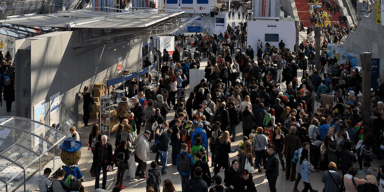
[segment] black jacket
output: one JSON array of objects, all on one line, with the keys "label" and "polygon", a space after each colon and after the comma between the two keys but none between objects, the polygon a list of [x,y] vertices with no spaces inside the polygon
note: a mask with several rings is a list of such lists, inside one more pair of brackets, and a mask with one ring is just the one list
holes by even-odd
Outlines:
[{"label": "black jacket", "polygon": [[160,143],[158,145],[158,150],[163,151],[168,151],[169,147],[170,139],[167,133],[168,132],[163,132],[160,137],[159,140]]},{"label": "black jacket", "polygon": [[189,188],[189,192],[208,192],[208,187],[207,183],[203,180],[202,181],[202,177],[195,177],[190,180]]},{"label": "black jacket", "polygon": [[173,53],[172,58],[174,61],[175,62],[179,62],[180,60],[180,53],[176,48],[175,51]]},{"label": "black jacket", "polygon": [[[201,167],[203,171],[202,179],[206,182],[209,187],[211,184],[211,178],[212,180],[208,164],[207,162],[200,160],[199,160],[192,166],[192,170],[195,170],[196,167]],[[191,177],[193,178],[195,175],[194,176],[194,171],[192,171]]]},{"label": "black jacket", "polygon": [[[125,153],[124,164],[126,166],[128,165],[129,155],[128,149],[126,149],[123,147],[118,146],[115,150],[115,152],[114,157],[121,152],[124,152]],[[113,159],[114,163],[116,163],[116,159]]]},{"label": "black jacket", "polygon": [[[112,145],[108,143],[104,146],[102,146],[102,144],[101,142],[97,142],[95,146],[95,152],[94,156],[95,160],[94,161],[100,165],[112,165],[113,161],[112,163]],[[104,153],[102,153],[102,147],[105,147],[104,148]]]},{"label": "black jacket", "polygon": [[232,192],[236,191],[238,188],[240,183],[239,183],[242,177],[240,173],[241,173],[240,170],[235,171],[233,168],[234,167],[230,167],[228,172],[227,172],[226,176],[224,180],[225,184],[225,186],[230,187],[231,185],[235,188],[234,189],[230,191],[234,191]]},{"label": "black jacket", "polygon": [[221,126],[222,130],[226,130],[227,128],[230,124],[229,112],[226,109],[222,108],[218,108],[216,112],[215,118],[215,122],[218,121],[222,122],[221,123]]},{"label": "black jacket", "polygon": [[[134,113],[134,117],[136,122],[141,122],[142,115],[143,111],[143,109],[140,104],[141,103],[137,103],[134,107],[135,108],[130,109],[132,110],[130,111]],[[140,125],[136,125],[139,126],[140,128]]]},{"label": "black jacket", "polygon": [[272,107],[275,111],[276,123],[280,122],[280,123],[284,122],[282,120],[282,113],[284,112],[284,108],[279,104],[275,104],[273,105],[272,106]]},{"label": "black jacket", "polygon": [[[229,191],[231,190],[226,187],[222,185],[218,186],[215,186],[210,189],[209,192],[231,192]],[[216,190],[214,190],[215,187]]]},{"label": "black jacket", "polygon": [[267,164],[266,169],[266,176],[269,177],[273,177],[271,176],[277,177],[279,174],[279,164],[278,160],[276,156],[276,154],[275,152],[272,156],[268,156]]},{"label": "black jacket", "polygon": [[241,178],[239,186],[237,191],[242,192],[257,192],[255,185],[255,184],[252,180],[251,178],[250,178],[246,180],[245,180],[242,178]]}]

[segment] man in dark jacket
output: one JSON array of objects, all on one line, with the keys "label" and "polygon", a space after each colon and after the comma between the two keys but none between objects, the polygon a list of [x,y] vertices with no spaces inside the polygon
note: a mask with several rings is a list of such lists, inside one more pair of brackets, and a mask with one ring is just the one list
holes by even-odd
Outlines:
[{"label": "man in dark jacket", "polygon": [[134,118],[135,124],[137,128],[136,131],[137,129],[137,134],[140,134],[141,125],[142,121],[142,117],[143,109],[138,99],[135,99],[134,102],[134,106],[131,110],[134,114]]},{"label": "man in dark jacket", "polygon": [[180,62],[180,53],[177,48],[176,48],[174,52],[173,51],[172,59],[176,62]]},{"label": "man in dark jacket", "polygon": [[[161,173],[162,174],[166,174],[165,170],[167,163],[168,152],[169,148],[170,140],[170,135],[172,134],[172,130],[170,129],[169,128],[166,132],[164,131],[161,135],[159,139],[158,150],[158,154],[159,152],[161,160],[163,164],[162,166]],[[165,121],[163,124],[167,127],[168,127],[168,123]]]},{"label": "man in dark jacket", "polygon": [[271,192],[276,192],[276,183],[279,173],[279,162],[276,156],[275,150],[276,152],[276,147],[273,145],[269,145],[267,152],[268,154],[268,158],[266,168],[265,166],[266,172],[266,176],[268,180],[269,186]]},{"label": "man in dark jacket", "polygon": [[194,176],[191,180],[189,186],[189,191],[192,192],[208,192],[208,186],[206,182],[202,179],[203,171],[201,167],[196,167],[194,170]]},{"label": "man in dark jacket", "polygon": [[210,189],[209,192],[230,192],[230,189],[226,187],[223,185],[222,184],[222,179],[220,175],[215,175],[213,178],[213,180],[215,184],[215,186]]},{"label": "man in dark jacket", "polygon": [[[290,129],[289,133],[285,138],[284,140],[283,151],[282,151],[285,156],[287,161],[286,168],[286,180],[296,181],[295,180],[297,179],[295,178],[296,172],[296,166],[292,161],[295,151],[301,147],[301,142],[298,136],[296,136],[297,127],[293,126]],[[292,168],[292,173],[291,171]]]},{"label": "man in dark jacket", "polygon": [[100,172],[102,169],[103,173],[103,177],[102,188],[106,190],[107,172],[107,167],[112,164],[112,145],[108,143],[107,142],[107,137],[108,136],[104,135],[101,138],[101,142],[97,142],[95,146],[94,162],[95,161],[96,161],[95,172],[96,176],[95,183],[95,189],[98,189],[99,187]]},{"label": "man in dark jacket", "polygon": [[146,60],[144,62],[144,67],[143,68],[149,67],[151,64],[151,62],[150,62],[148,57],[146,57]]},{"label": "man in dark jacket", "polygon": [[254,58],[254,51],[249,44],[247,51],[246,49],[246,55],[250,57],[251,60],[255,59]]},{"label": "man in dark jacket", "polygon": [[[202,154],[199,150],[198,152],[194,153],[194,155],[196,162],[192,167],[192,170],[194,170],[198,167],[200,167],[202,169],[203,173],[202,178],[207,184],[209,187],[211,184],[211,176],[208,164],[206,161],[203,161],[201,160],[203,155]],[[191,177],[193,178],[195,176],[193,171]]]},{"label": "man in dark jacket", "polygon": [[275,111],[276,123],[280,122],[281,124],[282,122],[282,113],[284,112],[284,108],[282,107],[280,103],[282,101],[278,98],[277,97],[274,105],[272,105],[272,107]]},{"label": "man in dark jacket", "polygon": [[226,103],[224,102],[222,102],[217,110],[215,115],[214,122],[219,121],[221,122],[221,129],[222,131],[229,130],[230,120],[228,110],[225,109],[226,105]]},{"label": "man in dark jacket", "polygon": [[280,50],[282,51],[285,47],[285,44],[282,39],[281,41],[278,45]]},{"label": "man in dark jacket", "polygon": [[249,171],[245,169],[244,171],[243,169],[242,176],[243,176],[240,180],[239,188],[239,192],[257,192],[255,185],[255,183],[251,180],[249,175]]}]

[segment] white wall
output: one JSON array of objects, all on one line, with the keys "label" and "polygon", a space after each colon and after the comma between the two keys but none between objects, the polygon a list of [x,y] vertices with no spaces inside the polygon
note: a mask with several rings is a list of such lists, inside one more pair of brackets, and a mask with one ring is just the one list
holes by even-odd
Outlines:
[{"label": "white wall", "polygon": [[[257,20],[255,21],[248,21],[247,34],[247,46],[251,45],[255,52],[257,51],[257,47],[256,47],[258,39],[260,39],[263,44],[264,49],[265,47],[265,34],[279,34],[279,42],[267,42],[270,44],[278,48],[278,44],[282,39],[285,44],[285,47],[291,49],[293,52],[295,43],[296,36],[296,32],[295,25],[294,21],[278,21]],[[277,27],[268,27],[268,25],[274,25]]]}]

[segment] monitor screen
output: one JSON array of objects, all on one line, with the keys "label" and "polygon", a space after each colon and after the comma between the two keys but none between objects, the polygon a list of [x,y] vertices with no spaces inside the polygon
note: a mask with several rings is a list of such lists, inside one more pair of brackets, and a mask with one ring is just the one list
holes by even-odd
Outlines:
[{"label": "monitor screen", "polygon": [[279,34],[265,34],[265,41],[268,42],[278,42],[279,40]]},{"label": "monitor screen", "polygon": [[224,23],[224,18],[216,18],[216,23]]}]

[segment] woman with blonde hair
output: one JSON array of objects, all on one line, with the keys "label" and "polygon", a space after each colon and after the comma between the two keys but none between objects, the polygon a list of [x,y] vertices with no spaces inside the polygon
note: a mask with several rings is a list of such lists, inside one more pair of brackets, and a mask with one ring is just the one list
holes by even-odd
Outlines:
[{"label": "woman with blonde hair", "polygon": [[339,173],[336,171],[337,167],[335,163],[334,162],[330,162],[328,166],[328,170],[324,171],[322,179],[322,181],[324,184],[324,192],[328,192],[339,191],[339,190],[342,185],[342,179]]},{"label": "woman with blonde hair", "polygon": [[228,170],[229,166],[229,154],[231,151],[231,146],[230,135],[228,131],[225,131],[219,138],[219,146],[218,157],[221,157],[216,159],[216,163],[214,169],[215,176],[220,170],[222,166],[225,170],[225,174]]},{"label": "woman with blonde hair", "polygon": [[240,105],[241,101],[241,99],[240,92],[235,88],[236,89],[231,97],[233,102],[234,102],[235,106],[236,106]]},{"label": "woman with blonde hair", "polygon": [[239,108],[239,112],[243,112],[246,106],[249,106],[251,113],[252,111],[252,103],[251,103],[249,95],[247,95],[244,97],[244,101],[242,102],[241,103]]},{"label": "woman with blonde hair", "polygon": [[289,116],[291,109],[289,106],[286,106],[284,109],[282,116],[283,119],[281,120],[285,121]]}]

